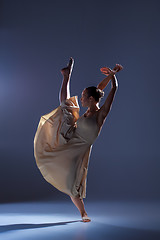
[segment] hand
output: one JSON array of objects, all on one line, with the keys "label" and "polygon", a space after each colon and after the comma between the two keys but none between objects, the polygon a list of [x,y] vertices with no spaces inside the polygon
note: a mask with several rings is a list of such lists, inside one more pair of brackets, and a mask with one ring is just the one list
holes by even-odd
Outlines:
[{"label": "hand", "polygon": [[115,75],[116,71],[116,70],[113,69],[113,70],[107,67],[104,67],[99,70],[103,73],[103,74],[107,76],[111,74],[112,73],[114,73]]},{"label": "hand", "polygon": [[112,73],[115,73],[113,75],[117,72],[123,69],[123,68],[120,64],[116,64],[116,65],[113,69],[113,70],[108,67],[104,67],[99,70],[103,73],[103,74],[107,76]]},{"label": "hand", "polygon": [[113,70],[116,70],[114,71],[118,72],[123,69],[123,66],[119,64],[116,64],[116,65]]}]

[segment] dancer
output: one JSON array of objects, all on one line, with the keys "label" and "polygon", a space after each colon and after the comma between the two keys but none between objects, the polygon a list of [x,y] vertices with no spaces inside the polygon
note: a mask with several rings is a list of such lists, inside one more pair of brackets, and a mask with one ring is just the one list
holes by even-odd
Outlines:
[{"label": "dancer", "polygon": [[[81,116],[79,116],[79,111],[78,96],[70,96],[70,79],[74,63],[73,58],[70,58],[69,64],[61,70],[63,77],[62,85],[59,94],[60,106],[55,109],[51,112],[41,117],[34,139],[34,153],[37,165],[45,180],[61,191],[69,195],[72,201],[78,209],[81,215],[83,222],[90,222],[91,220],[88,216],[84,206],[83,198],[86,198],[87,175],[90,156],[93,143],[98,136],[109,112],[116,92],[118,87],[118,83],[115,74],[123,68],[120,64],[116,64],[113,70],[107,67],[101,68],[101,72],[107,76],[104,80],[99,83],[97,87],[94,86],[85,88],[82,92],[81,101],[83,107],[87,107],[87,111]],[[111,89],[108,96],[103,105],[99,107],[100,100],[104,95],[103,89],[106,87],[110,80],[112,84]]]}]

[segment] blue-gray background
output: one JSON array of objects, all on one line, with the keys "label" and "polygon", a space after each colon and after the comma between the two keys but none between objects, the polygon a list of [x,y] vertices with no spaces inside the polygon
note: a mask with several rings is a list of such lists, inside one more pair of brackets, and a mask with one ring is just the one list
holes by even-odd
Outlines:
[{"label": "blue-gray background", "polygon": [[[35,163],[33,152],[33,140],[40,116],[49,112],[59,105],[58,95],[62,79],[60,69],[66,65],[71,55],[75,60],[71,81],[71,95],[81,96],[81,92],[85,87],[98,84],[104,77],[99,70],[103,66],[113,67],[117,63],[123,64],[124,69],[117,74],[119,85],[112,107],[101,133],[93,147],[89,165],[87,188],[87,199],[91,200],[100,199],[123,200],[160,200],[159,184],[160,180],[159,124],[160,120],[159,107],[159,91],[160,83],[158,78],[160,33],[159,28],[160,20],[159,13],[160,9],[159,1],[102,1],[89,1],[13,0],[5,0],[0,2],[0,62],[0,110],[1,114],[0,123],[1,127],[0,140],[0,166],[1,202],[35,200],[50,198],[54,200],[59,199],[63,200],[68,196],[60,192],[44,180]],[[111,86],[110,83],[105,92],[105,99]]]}]

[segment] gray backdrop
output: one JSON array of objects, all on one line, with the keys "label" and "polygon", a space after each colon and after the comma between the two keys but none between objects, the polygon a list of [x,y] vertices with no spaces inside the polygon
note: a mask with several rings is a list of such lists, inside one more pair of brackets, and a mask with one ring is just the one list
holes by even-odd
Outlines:
[{"label": "gray backdrop", "polygon": [[[65,67],[71,55],[75,60],[71,81],[71,94],[80,96],[83,89],[88,86],[98,84],[104,77],[99,70],[103,66],[113,67],[117,63],[123,64],[124,69],[117,74],[119,86],[110,112],[100,135],[93,147],[89,165],[87,188],[87,199],[92,200],[99,199],[122,200],[160,200],[159,186],[160,178],[159,125],[160,120],[159,107],[159,92],[160,82],[158,78],[159,62],[159,51],[160,33],[159,29],[160,19],[159,14],[160,8],[159,1],[102,1],[76,1],[26,0],[1,0],[0,13],[0,110],[1,114],[0,123],[1,127],[0,140],[0,157],[1,165],[0,172],[1,196],[0,201],[5,202],[50,199],[54,200],[67,198],[68,196],[60,192],[44,180],[35,163],[33,152],[33,140],[40,116],[49,112],[60,105],[58,97],[62,79],[60,68]],[[105,97],[101,104],[103,103],[109,92],[111,86],[110,83],[105,92]]]}]

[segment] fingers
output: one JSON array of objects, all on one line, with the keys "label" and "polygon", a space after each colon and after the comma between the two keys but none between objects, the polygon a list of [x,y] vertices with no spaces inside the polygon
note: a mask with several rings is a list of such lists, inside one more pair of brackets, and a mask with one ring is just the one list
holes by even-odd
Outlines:
[{"label": "fingers", "polygon": [[105,70],[107,69],[107,67],[103,67],[99,69],[102,70],[100,71]]},{"label": "fingers", "polygon": [[109,67],[103,67],[99,70],[103,71],[106,70],[104,71],[108,70],[106,71],[111,70]]},{"label": "fingers", "polygon": [[108,73],[112,70],[106,67],[104,67],[99,70],[102,72],[106,72]]},{"label": "fingers", "polygon": [[118,72],[123,69],[123,66],[119,64],[115,64],[117,65],[113,68],[113,70],[107,67],[100,68],[100,70],[103,74],[108,75],[113,71],[114,72],[115,70],[115,73]]},{"label": "fingers", "polygon": [[101,68],[100,70],[104,75],[108,76],[111,72],[111,70],[109,68],[105,67]]},{"label": "fingers", "polygon": [[110,73],[112,71],[105,70],[101,70],[101,72],[106,73]]}]

